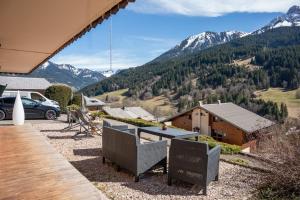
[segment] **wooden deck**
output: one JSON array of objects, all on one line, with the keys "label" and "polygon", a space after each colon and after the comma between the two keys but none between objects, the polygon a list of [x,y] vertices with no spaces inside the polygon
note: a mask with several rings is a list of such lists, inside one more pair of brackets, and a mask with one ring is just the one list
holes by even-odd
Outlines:
[{"label": "wooden deck", "polygon": [[30,125],[18,126],[0,126],[0,199],[26,199],[30,200],[37,199],[49,199],[53,200],[58,199],[87,200],[108,199],[83,176],[60,154],[56,151],[41,133],[35,130]]}]

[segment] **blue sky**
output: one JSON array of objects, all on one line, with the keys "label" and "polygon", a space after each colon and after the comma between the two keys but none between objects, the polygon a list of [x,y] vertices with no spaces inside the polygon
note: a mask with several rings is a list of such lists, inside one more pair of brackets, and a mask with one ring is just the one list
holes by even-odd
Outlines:
[{"label": "blue sky", "polygon": [[[219,31],[236,30],[250,32],[256,30],[271,21],[274,17],[278,16],[287,11],[289,7],[297,3],[297,1],[293,0],[212,0],[208,1],[204,0],[136,0],[136,3],[130,5],[112,17],[112,26],[113,68],[118,69],[139,66],[151,60],[173,47],[188,36],[205,31]],[[106,21],[63,50],[50,60],[62,64],[71,64],[77,67],[89,68],[96,70],[104,70],[109,68],[109,21]]]}]

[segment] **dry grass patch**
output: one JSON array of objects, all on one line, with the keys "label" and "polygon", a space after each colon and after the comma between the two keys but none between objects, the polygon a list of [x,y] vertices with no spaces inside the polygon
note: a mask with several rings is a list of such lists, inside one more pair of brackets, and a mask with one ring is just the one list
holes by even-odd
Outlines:
[{"label": "dry grass patch", "polygon": [[257,91],[256,94],[258,97],[259,98],[268,101],[272,101],[278,103],[279,106],[281,104],[279,103],[283,103],[287,104],[289,117],[292,117],[297,118],[300,114],[300,99],[296,99],[296,90],[292,90],[286,91],[284,89],[280,88],[269,88],[268,90],[264,91]]},{"label": "dry grass patch", "polygon": [[233,59],[233,64],[237,66],[244,67],[247,69],[249,69],[251,71],[256,70],[261,68],[261,66],[259,66],[251,64],[251,61],[254,57],[250,58],[244,59],[234,60]]},{"label": "dry grass patch", "polygon": [[154,97],[150,99],[144,100],[137,100],[126,96],[128,89],[123,89],[115,91],[106,93],[105,93],[96,97],[97,98],[103,101],[106,101],[107,97],[111,98],[116,100],[114,101],[109,102],[109,105],[113,107],[130,106],[138,106],[142,107],[151,113],[158,116],[169,116],[175,113],[176,109],[174,105],[171,103],[169,99],[164,96],[163,95]]}]

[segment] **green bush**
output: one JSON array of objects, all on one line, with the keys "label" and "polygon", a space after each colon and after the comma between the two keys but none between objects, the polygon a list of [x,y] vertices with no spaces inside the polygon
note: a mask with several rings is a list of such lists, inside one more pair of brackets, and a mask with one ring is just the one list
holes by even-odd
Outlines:
[{"label": "green bush", "polygon": [[109,116],[102,111],[97,111],[95,112],[91,112],[91,116],[94,118],[98,117],[101,118],[106,118]]},{"label": "green bush", "polygon": [[212,148],[218,145],[222,146],[221,147],[221,153],[224,154],[236,154],[240,152],[241,151],[241,147],[237,145],[233,145],[222,142],[220,142],[216,140],[209,136],[203,135],[202,134],[199,138],[199,141],[203,142],[207,142],[210,148]]},{"label": "green bush", "polygon": [[80,106],[81,106],[82,99],[81,94],[75,93],[77,94],[74,94],[72,99],[70,103],[70,104],[74,104]]},{"label": "green bush", "polygon": [[49,87],[48,87],[45,92],[45,96],[50,99],[54,100],[58,102],[62,111],[65,112],[66,110],[66,108],[70,101],[72,96],[72,92],[71,88],[65,85],[53,85]]},{"label": "green bush", "polygon": [[68,106],[67,105],[67,109],[74,111],[80,109],[80,108],[81,107],[76,104],[72,104]]},{"label": "green bush", "polygon": [[105,116],[105,118],[110,119],[111,119],[119,121],[130,124],[140,127],[144,127],[157,126],[161,126],[161,124],[156,122],[151,122],[141,119],[128,119],[120,118],[109,116]]}]

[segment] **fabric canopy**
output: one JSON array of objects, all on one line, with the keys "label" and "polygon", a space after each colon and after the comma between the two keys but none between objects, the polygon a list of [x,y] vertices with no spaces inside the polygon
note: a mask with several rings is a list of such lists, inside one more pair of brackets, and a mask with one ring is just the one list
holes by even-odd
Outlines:
[{"label": "fabric canopy", "polygon": [[120,8],[124,8],[130,0],[28,0],[24,1],[20,0],[1,0],[0,3],[0,72],[17,73],[29,73],[51,57],[63,48],[106,19],[112,14],[115,14]]}]

